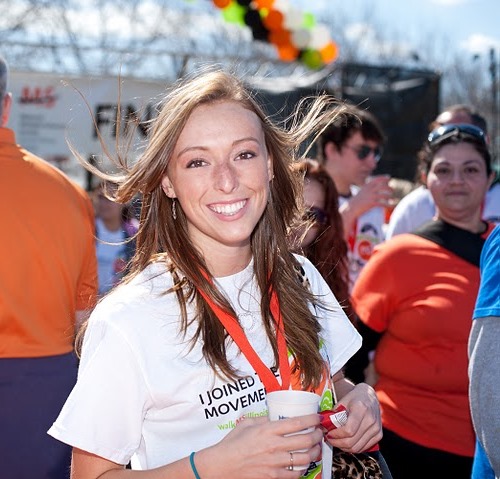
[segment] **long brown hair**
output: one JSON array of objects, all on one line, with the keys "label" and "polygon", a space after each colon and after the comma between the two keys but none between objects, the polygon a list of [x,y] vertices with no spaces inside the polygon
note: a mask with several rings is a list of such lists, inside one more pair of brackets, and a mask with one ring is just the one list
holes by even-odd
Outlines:
[{"label": "long brown hair", "polygon": [[230,378],[238,378],[238,373],[226,358],[227,333],[202,296],[199,291],[204,291],[212,300],[234,316],[234,311],[222,294],[214,287],[203,255],[191,243],[188,233],[186,218],[178,202],[176,220],[172,215],[172,200],[162,191],[161,182],[177,141],[190,115],[198,106],[225,101],[235,102],[256,114],[261,122],[268,151],[273,160],[274,177],[271,182],[269,202],[251,237],[255,276],[262,295],[261,311],[267,334],[273,347],[276,365],[278,358],[273,321],[270,315],[270,288],[276,292],[279,300],[287,343],[300,367],[303,388],[318,386],[324,364],[318,350],[320,326],[308,307],[308,303],[315,299],[297,280],[295,258],[288,253],[289,226],[300,213],[297,200],[301,194],[301,181],[289,166],[296,160],[300,146],[314,134],[320,132],[337,114],[334,98],[326,96],[318,97],[304,108],[299,105],[287,128],[272,122],[240,79],[229,73],[217,69],[195,73],[173,85],[163,100],[158,116],[151,123],[148,143],[141,157],[130,167],[122,157],[114,161],[123,170],[121,175],[110,177],[87,165],[95,174],[117,182],[119,186],[115,194],[116,200],[123,203],[131,201],[138,192],[142,195],[142,202],[136,250],[128,279],[134,277],[153,261],[164,258],[177,286],[166,294],[176,294],[181,306],[182,315],[179,328],[185,333],[189,324],[186,307],[189,302],[194,302],[196,314],[193,320],[197,326],[191,344],[201,340],[204,357],[215,373]]},{"label": "long brown hair", "polygon": [[318,233],[315,239],[308,245],[301,248],[303,254],[314,264],[325,280],[350,319],[354,319],[349,294],[348,248],[344,236],[344,231],[342,219],[338,210],[339,204],[339,196],[334,182],[321,164],[311,159],[306,159],[294,165],[294,169],[302,175],[304,182],[315,181],[320,184],[323,190],[325,199],[324,210],[328,221],[324,224],[317,224]]}]

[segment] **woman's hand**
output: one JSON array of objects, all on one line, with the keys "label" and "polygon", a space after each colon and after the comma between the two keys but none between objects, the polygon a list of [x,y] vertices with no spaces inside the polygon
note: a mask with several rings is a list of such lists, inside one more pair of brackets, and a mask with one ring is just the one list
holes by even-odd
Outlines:
[{"label": "woman's hand", "polygon": [[337,429],[331,431],[325,436],[328,443],[335,447],[348,452],[357,453],[365,451],[371,448],[381,440],[382,436],[382,427],[380,415],[380,406],[375,392],[372,387],[364,383],[357,385],[349,392],[344,395],[338,403],[344,405],[348,412],[348,418],[345,425]]},{"label": "woman's hand", "polygon": [[[237,425],[220,443],[196,453],[196,465],[200,475],[204,479],[213,479],[223,477],[237,477],[243,479],[286,478],[288,479],[299,478],[304,471],[297,470],[291,471],[286,468],[292,465],[307,468],[312,461],[318,460],[321,454],[321,444],[323,437],[323,432],[319,427],[320,419],[319,415],[310,415],[271,422],[268,418],[246,418]],[[288,435],[309,429],[308,433]]]}]

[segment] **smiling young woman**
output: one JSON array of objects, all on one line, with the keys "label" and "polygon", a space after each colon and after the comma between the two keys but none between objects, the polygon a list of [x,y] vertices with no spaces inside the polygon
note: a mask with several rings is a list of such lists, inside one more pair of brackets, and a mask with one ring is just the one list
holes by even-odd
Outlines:
[{"label": "smiling young woman", "polygon": [[[127,202],[140,192],[142,204],[136,252],[127,278],[98,304],[90,318],[84,335],[79,380],[49,434],[73,446],[73,477],[81,479],[132,477],[190,479],[194,477],[297,478],[303,473],[292,469],[293,464],[307,469],[304,477],[322,475],[320,458],[324,436],[317,414],[270,423],[267,417],[266,392],[292,388],[316,392],[322,399],[322,408],[332,407],[332,381],[350,414],[346,427],[332,432],[325,440],[346,451],[359,452],[372,447],[381,437],[379,406],[373,390],[367,385],[354,385],[342,377],[341,368],[360,345],[360,338],[320,274],[306,258],[290,254],[288,247],[290,226],[299,213],[300,179],[291,169],[302,143],[338,115],[333,98],[322,96],[314,100],[289,131],[271,122],[239,78],[220,70],[197,72],[173,86],[149,132],[149,142],[138,163],[127,167],[117,179],[116,201]],[[303,268],[311,286],[310,290],[297,279],[297,268]],[[132,458],[133,472],[123,468]],[[307,434],[292,434],[307,429]]]}]

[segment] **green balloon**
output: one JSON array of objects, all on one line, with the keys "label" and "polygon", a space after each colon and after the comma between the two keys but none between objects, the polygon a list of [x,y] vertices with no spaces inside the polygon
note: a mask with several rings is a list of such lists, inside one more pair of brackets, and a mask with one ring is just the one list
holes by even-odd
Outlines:
[{"label": "green balloon", "polygon": [[312,50],[308,49],[303,52],[301,56],[302,62],[308,67],[312,69],[317,69],[321,67],[323,63],[320,52],[316,50]]},{"label": "green balloon", "polygon": [[303,20],[302,27],[307,29],[311,29],[317,23],[313,14],[309,12],[305,12],[303,15]]},{"label": "green balloon", "polygon": [[225,21],[238,24],[245,25],[244,17],[246,10],[246,8],[238,4],[238,3],[234,1],[222,10],[222,15]]}]

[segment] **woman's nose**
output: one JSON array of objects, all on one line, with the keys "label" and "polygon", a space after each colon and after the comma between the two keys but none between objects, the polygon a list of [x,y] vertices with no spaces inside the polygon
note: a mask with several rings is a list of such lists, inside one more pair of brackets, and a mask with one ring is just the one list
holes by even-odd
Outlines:
[{"label": "woman's nose", "polygon": [[458,170],[453,170],[451,174],[451,181],[456,183],[460,183],[464,181],[464,175],[462,171],[457,169]]},{"label": "woman's nose", "polygon": [[214,180],[215,188],[225,192],[230,192],[237,188],[238,182],[237,172],[236,172],[234,167],[230,164],[225,162],[214,167]]}]

